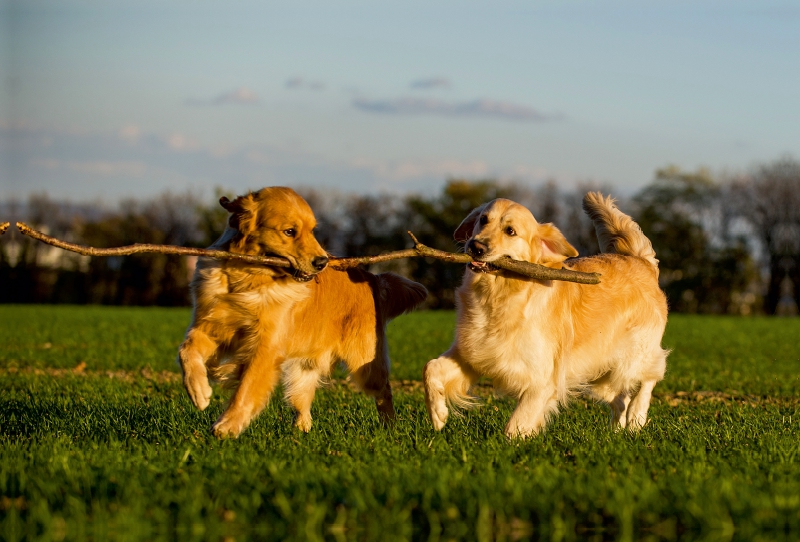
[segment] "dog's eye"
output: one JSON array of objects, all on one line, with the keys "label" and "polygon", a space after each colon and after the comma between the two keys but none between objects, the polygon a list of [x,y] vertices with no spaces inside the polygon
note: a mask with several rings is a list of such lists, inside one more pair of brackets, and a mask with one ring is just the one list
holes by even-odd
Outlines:
[{"label": "dog's eye", "polygon": [[505,229],[505,233],[509,236],[515,236],[517,235],[515,230],[514,229],[514,228],[509,226]]},{"label": "dog's eye", "polygon": [[479,222],[481,225],[485,225],[487,224],[489,220],[487,215],[482,215],[479,220]]},{"label": "dog's eye", "polygon": [[283,231],[283,233],[287,236],[291,238],[293,238],[295,237],[297,233],[295,229],[294,228],[290,228]]}]

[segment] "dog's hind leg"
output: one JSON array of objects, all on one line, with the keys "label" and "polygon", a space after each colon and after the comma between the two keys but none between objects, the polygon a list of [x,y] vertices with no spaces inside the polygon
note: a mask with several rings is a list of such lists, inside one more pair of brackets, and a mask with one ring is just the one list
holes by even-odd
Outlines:
[{"label": "dog's hind leg", "polygon": [[630,395],[626,392],[621,392],[609,402],[609,404],[611,411],[611,427],[617,427],[624,429],[627,424],[627,410],[631,401]]},{"label": "dog's hind leg", "polygon": [[389,379],[389,362],[387,356],[379,351],[379,355],[372,361],[363,365],[351,373],[351,377],[355,384],[368,395],[374,398],[380,420],[385,424],[391,424],[396,418],[391,387]]},{"label": "dog's hind leg", "polygon": [[666,358],[669,352],[662,349],[658,346],[650,359],[650,363],[646,367],[641,376],[642,379],[640,389],[629,405],[627,412],[627,426],[629,430],[636,431],[644,427],[647,422],[647,416],[654,386],[663,378],[666,367]]},{"label": "dog's hind leg", "polygon": [[457,405],[466,405],[469,390],[479,376],[475,371],[465,364],[459,361],[451,350],[439,357],[426,363],[423,374],[426,404],[434,428],[439,432],[444,426],[449,416],[448,401]]},{"label": "dog's hind leg", "polygon": [[613,375],[610,371],[589,383],[588,392],[592,397],[608,404],[611,411],[611,415],[610,424],[612,428],[626,428],[627,416],[626,412],[631,399],[630,395],[627,390],[619,391],[619,384],[615,384],[612,380]]},{"label": "dog's hind leg", "polygon": [[632,431],[637,431],[643,427],[647,422],[647,415],[652,394],[652,390],[659,380],[647,380],[642,383],[638,392],[631,402],[627,412],[627,428]]},{"label": "dog's hind leg", "polygon": [[212,395],[212,389],[209,383],[206,362],[218,348],[218,344],[205,333],[198,328],[192,328],[187,332],[187,336],[179,349],[178,362],[182,369],[184,386],[197,409],[203,410],[208,406]]}]

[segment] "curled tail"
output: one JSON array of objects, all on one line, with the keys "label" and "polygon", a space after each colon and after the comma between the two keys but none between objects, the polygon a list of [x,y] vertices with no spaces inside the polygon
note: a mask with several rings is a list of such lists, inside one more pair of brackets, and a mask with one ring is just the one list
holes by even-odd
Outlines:
[{"label": "curled tail", "polygon": [[592,220],[595,228],[601,252],[606,253],[613,253],[640,257],[650,263],[658,274],[658,261],[655,256],[655,252],[650,241],[644,234],[638,224],[629,216],[623,213],[616,207],[615,202],[610,196],[604,197],[600,192],[590,192],[585,195],[583,202],[583,209]]},{"label": "curled tail", "polygon": [[379,304],[386,322],[417,307],[426,299],[428,293],[425,287],[420,284],[400,276],[393,273],[381,273],[376,276],[378,280],[378,286]]}]

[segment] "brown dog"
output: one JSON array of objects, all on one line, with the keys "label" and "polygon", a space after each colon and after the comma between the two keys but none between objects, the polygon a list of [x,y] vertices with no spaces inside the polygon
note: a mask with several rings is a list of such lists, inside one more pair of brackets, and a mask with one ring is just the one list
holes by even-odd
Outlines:
[{"label": "brown dog", "polygon": [[[645,425],[653,386],[664,377],[667,352],[660,345],[667,319],[667,302],[658,284],[658,265],[652,246],[637,224],[599,193],[589,193],[584,200],[584,208],[593,220],[603,255],[564,261],[578,254],[553,224],[539,224],[527,208],[506,199],[497,199],[472,211],[455,232],[455,240],[466,243],[466,250],[476,261],[469,265],[457,294],[457,325],[455,341],[447,352],[425,365],[424,376],[427,407],[435,429],[441,430],[448,417],[447,402],[467,406],[469,388],[481,375],[490,377],[494,385],[520,401],[504,430],[509,437],[534,435],[544,428],[548,417],[575,392],[585,392],[612,405],[613,423],[636,430]],[[493,268],[491,262],[503,256],[545,265],[603,274],[599,285],[528,279]]]},{"label": "brown dog", "polygon": [[334,363],[345,362],[355,383],[375,399],[380,416],[386,421],[394,418],[385,327],[391,319],[419,305],[427,295],[424,286],[390,273],[375,275],[357,268],[342,271],[325,269],[329,258],[312,234],[317,222],[308,204],[290,188],[271,187],[232,200],[223,197],[219,203],[231,213],[227,230],[211,247],[242,254],[281,256],[291,261],[292,269],[249,264],[233,260],[200,259],[191,285],[195,312],[178,356],[184,377],[184,384],[194,405],[201,410],[207,408],[212,392],[208,376],[236,388],[227,408],[211,429],[217,437],[237,437],[264,408],[282,373],[286,399],[297,411],[295,426],[309,432],[312,422],[310,409],[319,381],[329,375]]}]

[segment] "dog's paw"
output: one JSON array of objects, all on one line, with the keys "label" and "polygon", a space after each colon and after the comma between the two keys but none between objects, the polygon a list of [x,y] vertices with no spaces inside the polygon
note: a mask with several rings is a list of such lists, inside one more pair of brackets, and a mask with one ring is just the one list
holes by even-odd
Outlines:
[{"label": "dog's paw", "polygon": [[437,431],[441,431],[446,423],[449,415],[449,411],[443,400],[440,404],[435,404],[430,406],[429,411],[430,417],[435,430]]},{"label": "dog's paw", "polygon": [[304,416],[298,415],[294,423],[295,427],[306,433],[310,431],[312,427],[312,419],[310,415]]},{"label": "dog's paw", "polygon": [[544,430],[545,426],[544,421],[542,420],[532,423],[528,420],[516,418],[512,414],[512,418],[508,422],[504,430],[506,437],[511,440],[520,439],[527,439],[535,437]]},{"label": "dog's paw", "polygon": [[532,438],[538,435],[539,431],[538,429],[521,428],[519,427],[507,425],[504,432],[507,439],[512,440],[520,439],[524,440],[527,439]]},{"label": "dog's paw", "polygon": [[202,411],[203,410],[208,407],[213,391],[208,381],[207,377],[204,374],[202,377],[198,376],[192,377],[188,376],[184,378],[184,384],[189,396],[195,407]]},{"label": "dog's paw", "polygon": [[236,438],[244,431],[248,424],[247,422],[236,417],[223,414],[212,426],[212,434],[219,439]]},{"label": "dog's paw", "polygon": [[376,405],[380,421],[383,426],[389,427],[393,425],[396,419],[396,414],[391,396],[389,396],[388,400],[384,399],[376,399]]},{"label": "dog's paw", "polygon": [[639,416],[632,416],[627,422],[627,430],[632,433],[639,432],[647,424],[649,420],[645,417]]}]

